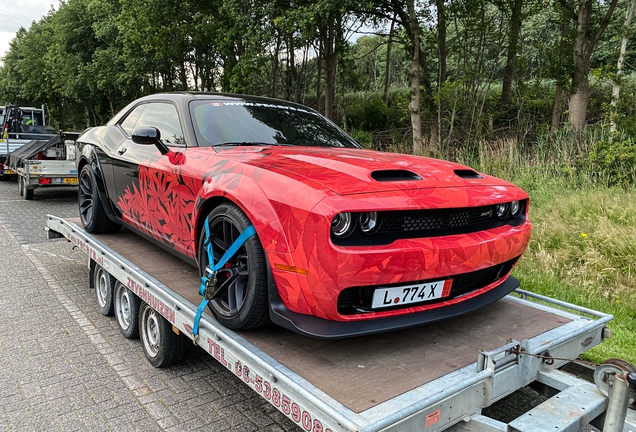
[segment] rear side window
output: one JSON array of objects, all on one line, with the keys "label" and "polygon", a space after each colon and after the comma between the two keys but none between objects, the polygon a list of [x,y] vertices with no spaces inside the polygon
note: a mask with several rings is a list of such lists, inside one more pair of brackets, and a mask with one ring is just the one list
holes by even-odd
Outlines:
[{"label": "rear side window", "polygon": [[169,103],[148,103],[138,119],[134,128],[149,127],[155,127],[159,129],[161,134],[161,140],[168,145],[179,146],[185,144],[184,138],[177,111],[176,107]]},{"label": "rear side window", "polygon": [[146,106],[145,104],[142,104],[133,109],[125,118],[120,124],[121,128],[126,132],[128,136],[131,136],[134,128],[141,114],[144,110]]}]

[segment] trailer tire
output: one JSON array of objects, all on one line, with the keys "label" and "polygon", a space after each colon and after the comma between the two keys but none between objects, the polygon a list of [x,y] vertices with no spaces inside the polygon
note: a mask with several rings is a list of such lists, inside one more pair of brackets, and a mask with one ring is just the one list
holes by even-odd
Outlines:
[{"label": "trailer tire", "polygon": [[118,327],[122,335],[128,339],[135,339],[139,337],[139,326],[138,317],[141,300],[125,286],[119,281],[115,284],[114,295],[114,311]]},{"label": "trailer tire", "polygon": [[17,182],[18,184],[18,191],[20,196],[22,197],[24,194],[24,185],[23,180],[21,176],[18,176]]},{"label": "trailer tire", "polygon": [[[235,279],[225,291],[208,303],[208,307],[219,323],[228,328],[235,330],[245,330],[264,326],[270,322],[269,313],[267,278],[267,268],[264,251],[257,235],[253,235],[244,244],[233,257],[229,259],[223,270],[232,270],[231,276],[225,276],[223,271],[219,271],[217,286],[222,284],[231,277]],[[208,217],[214,252],[217,260],[243,231],[251,225],[250,221],[240,208],[233,204],[225,203],[215,208]],[[199,247],[199,274],[203,275],[204,271],[208,264],[208,255],[203,246],[205,238],[205,228],[200,234]]]},{"label": "trailer tire", "polygon": [[23,195],[22,195],[25,200],[33,200],[34,194],[34,189],[28,189],[25,184],[24,181],[24,179],[22,179],[22,183]]},{"label": "trailer tire", "polygon": [[139,321],[140,335],[144,352],[147,359],[154,367],[159,368],[171,365],[177,363],[182,360],[186,353],[188,345],[188,339],[180,334],[176,334],[172,329],[172,324],[146,303],[144,302],[141,306],[139,316]]},{"label": "trailer tire", "polygon": [[98,309],[103,316],[112,316],[114,311],[113,300],[113,292],[115,283],[115,279],[102,267],[96,263],[93,273],[93,284],[95,291],[96,302]]},{"label": "trailer tire", "polygon": [[105,233],[118,231],[120,225],[110,220],[105,212],[99,195],[99,191],[96,179],[90,165],[85,165],[82,169],[78,181],[79,185],[78,190],[78,198],[80,219],[87,232],[94,233]]}]

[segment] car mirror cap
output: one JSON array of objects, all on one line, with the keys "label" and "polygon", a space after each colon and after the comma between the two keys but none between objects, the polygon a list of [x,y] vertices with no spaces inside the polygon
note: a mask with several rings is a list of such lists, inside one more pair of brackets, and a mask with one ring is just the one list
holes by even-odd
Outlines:
[{"label": "car mirror cap", "polygon": [[144,145],[154,145],[160,140],[161,136],[159,129],[152,127],[141,127],[134,130],[132,134],[132,141],[137,144]]}]

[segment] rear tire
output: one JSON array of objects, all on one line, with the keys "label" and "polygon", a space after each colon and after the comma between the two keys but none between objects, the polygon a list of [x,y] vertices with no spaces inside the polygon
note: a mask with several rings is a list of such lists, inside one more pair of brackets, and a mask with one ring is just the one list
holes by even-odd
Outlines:
[{"label": "rear tire", "polygon": [[120,282],[118,281],[115,286],[114,293],[114,312],[116,317],[117,325],[122,335],[128,339],[135,339],[139,337],[139,326],[138,317],[141,300],[125,286]]},{"label": "rear tire", "polygon": [[182,360],[186,353],[188,345],[188,339],[180,334],[176,334],[172,329],[172,325],[156,311],[150,307],[147,303],[142,303],[139,316],[139,322],[140,334],[145,355],[147,359],[154,367],[159,368],[171,365],[177,363]]},{"label": "rear tire", "polygon": [[101,266],[96,264],[93,273],[93,285],[95,290],[96,302],[98,309],[103,316],[113,316],[113,291],[115,283],[115,279]]},{"label": "rear tire", "polygon": [[24,179],[22,179],[22,185],[23,195],[22,195],[25,200],[33,200],[34,194],[34,189],[28,189],[26,186]]},{"label": "rear tire", "polygon": [[[208,307],[218,322],[228,328],[235,330],[245,330],[259,327],[270,323],[269,314],[267,279],[267,268],[264,252],[257,235],[252,235],[227,263],[223,270],[218,272],[217,288],[221,286],[231,278],[235,279],[226,289],[208,303]],[[210,230],[215,263],[236,239],[251,223],[247,216],[235,205],[227,203],[218,206],[209,214]],[[199,242],[199,266],[201,276],[208,264],[208,255],[203,246],[205,238],[205,229],[202,229]]]},{"label": "rear tire", "polygon": [[110,220],[105,212],[100,197],[96,179],[90,165],[85,165],[81,170],[79,178],[78,197],[80,218],[83,226],[89,233],[105,233],[118,231],[120,225]]}]

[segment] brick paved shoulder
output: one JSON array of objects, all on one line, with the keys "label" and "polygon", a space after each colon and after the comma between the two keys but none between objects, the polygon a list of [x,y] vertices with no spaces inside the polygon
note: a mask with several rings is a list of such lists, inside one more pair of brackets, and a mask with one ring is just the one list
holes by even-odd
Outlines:
[{"label": "brick paved shoulder", "polygon": [[[114,319],[102,316],[95,306],[93,291],[88,288],[87,257],[64,241],[46,241],[41,239],[42,231],[31,236],[28,226],[43,230],[46,213],[56,213],[45,208],[36,211],[20,210],[22,217],[13,219],[10,226],[4,223],[12,209],[31,203],[5,197],[6,184],[0,187],[0,305],[1,311],[0,327],[0,431],[70,431],[141,430],[277,431],[296,430],[296,426],[200,349],[193,346],[182,363],[166,369],[155,369],[146,361],[139,340],[127,340],[120,335]],[[75,202],[57,202],[63,216],[74,211]]]}]

